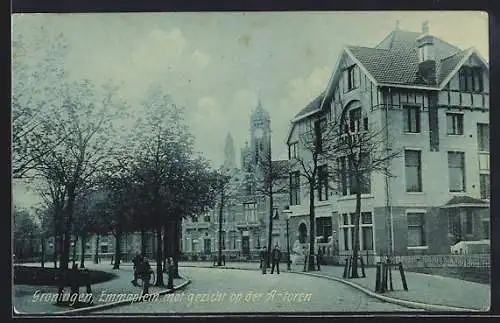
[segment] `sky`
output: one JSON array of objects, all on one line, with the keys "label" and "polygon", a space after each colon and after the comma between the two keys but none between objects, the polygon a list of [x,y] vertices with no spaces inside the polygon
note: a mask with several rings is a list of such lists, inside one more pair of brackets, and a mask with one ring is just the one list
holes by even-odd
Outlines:
[{"label": "sky", "polygon": [[[217,167],[223,162],[225,137],[229,131],[234,139],[237,164],[240,150],[249,139],[250,113],[256,107],[259,95],[264,108],[269,111],[271,119],[273,159],[287,159],[286,138],[293,116],[325,89],[334,67],[344,45],[375,46],[399,24],[400,29],[419,32],[423,21],[429,21],[430,33],[462,49],[474,47],[488,60],[488,16],[486,12],[449,11],[430,12],[325,12],[318,12],[146,13],[24,14],[14,14],[12,28],[28,42],[42,30],[48,36],[47,45],[61,32],[71,45],[63,61],[72,79],[88,78],[97,84],[112,80],[121,84],[120,94],[135,108],[151,85],[160,85],[171,95],[175,103],[185,108],[186,121],[196,139],[196,148]],[[13,194],[19,199],[29,201],[35,198],[28,192]]]}]

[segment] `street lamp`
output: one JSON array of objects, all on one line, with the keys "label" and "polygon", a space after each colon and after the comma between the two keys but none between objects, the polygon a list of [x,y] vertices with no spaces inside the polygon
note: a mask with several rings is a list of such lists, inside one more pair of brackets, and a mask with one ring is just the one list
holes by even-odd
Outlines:
[{"label": "street lamp", "polygon": [[290,217],[292,212],[288,209],[286,209],[282,212],[286,214],[285,221],[286,219],[286,228],[287,246],[287,268],[290,272],[291,268],[291,259],[290,254],[289,235],[289,223]]}]

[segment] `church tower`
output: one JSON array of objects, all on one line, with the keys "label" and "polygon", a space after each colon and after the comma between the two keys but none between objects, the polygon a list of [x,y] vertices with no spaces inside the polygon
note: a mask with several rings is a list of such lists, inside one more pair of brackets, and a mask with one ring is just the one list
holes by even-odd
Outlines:
[{"label": "church tower", "polygon": [[256,166],[259,156],[265,156],[271,152],[271,139],[270,118],[269,114],[262,106],[261,100],[259,96],[258,104],[256,108],[252,113],[250,123],[251,137],[250,150],[251,148],[252,163]]},{"label": "church tower", "polygon": [[226,137],[224,152],[225,156],[224,164],[224,168],[229,171],[234,171],[232,170],[236,169],[235,152],[234,141],[232,136],[229,132]]}]

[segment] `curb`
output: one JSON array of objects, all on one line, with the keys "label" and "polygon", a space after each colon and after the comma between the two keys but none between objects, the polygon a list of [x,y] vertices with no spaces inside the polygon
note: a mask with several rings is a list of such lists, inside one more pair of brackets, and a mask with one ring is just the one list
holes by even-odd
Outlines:
[{"label": "curb", "polygon": [[291,271],[293,273],[317,277],[327,279],[334,280],[343,283],[363,292],[369,296],[376,298],[385,302],[391,303],[415,309],[423,309],[429,311],[454,311],[477,312],[481,312],[481,310],[459,307],[455,307],[443,305],[439,305],[417,302],[399,299],[378,294],[370,290],[355,283],[340,278],[329,276],[311,273]]},{"label": "curb", "polygon": [[[124,305],[132,304],[134,302],[130,300],[125,300],[109,303],[88,307],[61,312],[49,313],[52,315],[69,315],[76,314],[94,312],[92,311],[107,309]],[[182,279],[186,279],[186,281],[181,284],[170,289],[163,290],[154,294],[159,296],[172,293],[176,291],[184,288],[191,283],[191,279],[185,276],[181,276]]]}]

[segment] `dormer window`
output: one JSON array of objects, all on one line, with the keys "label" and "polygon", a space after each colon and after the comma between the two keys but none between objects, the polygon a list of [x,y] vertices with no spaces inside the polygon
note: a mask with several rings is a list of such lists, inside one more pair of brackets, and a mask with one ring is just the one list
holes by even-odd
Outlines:
[{"label": "dormer window", "polygon": [[428,60],[429,58],[429,48],[428,46],[424,46],[419,48],[420,61],[423,62]]},{"label": "dormer window", "polygon": [[459,79],[460,91],[465,92],[483,92],[483,87],[482,70],[480,67],[464,66],[459,70]]}]

